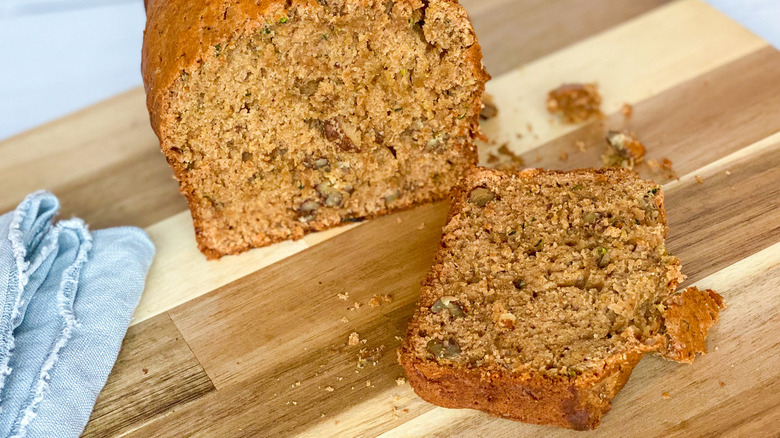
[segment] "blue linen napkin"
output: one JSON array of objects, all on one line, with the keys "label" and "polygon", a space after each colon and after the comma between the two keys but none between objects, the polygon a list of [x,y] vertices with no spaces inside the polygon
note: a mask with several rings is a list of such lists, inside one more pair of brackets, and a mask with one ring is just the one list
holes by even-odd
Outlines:
[{"label": "blue linen napkin", "polygon": [[98,394],[114,364],[133,313],[139,301],[154,254],[154,246],[142,230],[129,227],[101,230],[91,233],[80,219],[63,220],[55,224],[52,220],[60,208],[56,196],[46,192],[37,192],[28,196],[14,211],[0,217],[0,437],[36,438],[78,437],[86,425]]}]

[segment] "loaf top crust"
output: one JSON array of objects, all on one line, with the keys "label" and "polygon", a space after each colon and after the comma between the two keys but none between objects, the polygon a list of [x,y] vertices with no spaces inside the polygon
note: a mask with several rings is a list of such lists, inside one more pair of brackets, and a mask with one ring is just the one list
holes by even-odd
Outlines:
[{"label": "loaf top crust", "polygon": [[[169,88],[183,72],[191,73],[206,59],[215,57],[215,47],[219,45],[223,48],[239,37],[248,35],[267,22],[284,17],[288,8],[320,4],[319,0],[219,0],[215,1],[193,0],[146,0],[147,25],[144,31],[141,66],[143,79],[152,126],[159,138],[161,127],[166,123],[166,97]],[[489,80],[489,76],[482,65],[481,49],[474,34],[474,49],[470,53],[476,73],[485,81]],[[457,6],[458,14],[467,19],[467,12],[454,0],[438,0]],[[374,3],[378,0],[345,0],[358,7]],[[392,0],[396,3],[423,4],[421,0]]]}]

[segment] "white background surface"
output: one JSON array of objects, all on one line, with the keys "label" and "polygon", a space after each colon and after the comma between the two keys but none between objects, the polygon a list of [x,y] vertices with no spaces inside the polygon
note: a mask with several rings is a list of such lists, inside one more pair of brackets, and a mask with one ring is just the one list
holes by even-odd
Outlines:
[{"label": "white background surface", "polygon": [[[137,86],[141,85],[140,62],[141,41],[145,20],[143,0],[0,0],[0,139],[9,137]],[[780,49],[780,0],[706,0],[711,4]]]}]

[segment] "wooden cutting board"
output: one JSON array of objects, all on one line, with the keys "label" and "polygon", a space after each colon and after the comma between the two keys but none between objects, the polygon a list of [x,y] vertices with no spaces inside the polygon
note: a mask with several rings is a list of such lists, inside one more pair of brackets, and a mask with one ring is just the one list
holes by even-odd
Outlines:
[{"label": "wooden cutting board", "polygon": [[[0,211],[8,211],[33,189],[48,188],[62,198],[63,216],[79,215],[96,228],[121,225],[144,226],[159,249],[145,292],[114,369],[83,436],[179,437],[300,436],[583,436],[579,433],[497,419],[475,411],[443,409],[421,401],[404,381],[395,354],[437,245],[447,206],[443,202],[208,263],[196,250],[189,214],[149,126],[142,89],[136,89],[58,121],[0,143]],[[594,436],[780,436],[780,52],[698,0],[663,1],[579,0],[463,0],[482,40],[486,65],[495,78],[487,86],[499,106],[500,115],[482,126],[491,142],[481,145],[483,162],[504,143],[531,167],[566,168],[599,166],[606,129],[630,129],[648,146],[648,159],[671,158],[678,180],[641,166],[640,173],[665,184],[670,232],[668,247],[682,259],[687,284],[714,288],[723,294],[729,306],[709,337],[709,353],[688,366],[647,356],[639,365]],[[545,110],[545,92],[565,82],[599,82],[604,98],[605,121],[566,127],[550,119]],[[354,331],[366,342],[350,348],[346,339]],[[371,306],[371,297],[390,294],[393,301]],[[361,350],[373,356],[362,368],[357,365]],[[634,107],[630,119],[619,111],[625,102]]]}]

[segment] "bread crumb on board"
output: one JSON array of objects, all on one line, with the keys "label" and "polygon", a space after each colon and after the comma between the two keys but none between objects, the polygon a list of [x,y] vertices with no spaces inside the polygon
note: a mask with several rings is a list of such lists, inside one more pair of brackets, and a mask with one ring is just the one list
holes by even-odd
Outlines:
[{"label": "bread crumb on board", "polygon": [[625,118],[630,118],[633,114],[633,108],[630,104],[626,103],[624,103],[621,108],[621,112]]},{"label": "bread crumb on board", "polygon": [[358,354],[357,368],[361,369],[365,367],[369,363],[376,366],[379,360],[382,356],[386,348],[384,344],[371,349],[367,348],[361,348]]},{"label": "bread crumb on board", "polygon": [[508,157],[511,162],[515,163],[519,166],[522,166],[524,163],[524,159],[515,153],[509,148],[508,143],[504,143],[498,148],[497,152],[502,155]]},{"label": "bread crumb on board", "polygon": [[482,109],[480,113],[480,118],[484,120],[488,120],[493,118],[498,115],[498,109],[496,105],[492,96],[487,93],[483,93],[483,105]]},{"label": "bread crumb on board", "polygon": [[384,303],[388,303],[392,302],[393,298],[392,295],[386,294],[382,294],[384,295],[376,295],[372,296],[368,303],[369,307],[378,307]]},{"label": "bread crumb on board", "polygon": [[549,112],[558,116],[563,123],[570,124],[582,123],[594,119],[598,119],[604,117],[601,108],[602,98],[598,90],[598,85],[595,83],[571,83],[562,85],[548,93],[547,108]]},{"label": "bread crumb on board", "polygon": [[610,167],[620,167],[632,169],[643,160],[646,152],[645,146],[639,141],[634,133],[623,131],[609,131],[606,137],[607,145],[607,152],[601,158],[605,166]]},{"label": "bread crumb on board", "polygon": [[524,167],[525,164],[524,159],[509,148],[509,143],[504,143],[495,151],[497,154],[490,152],[487,157],[487,163],[493,168],[504,170],[518,170]]},{"label": "bread crumb on board", "polygon": [[351,346],[355,346],[359,344],[360,340],[359,334],[357,332],[353,332],[349,335],[348,340],[348,345]]},{"label": "bread crumb on board", "polygon": [[670,159],[666,158],[662,158],[660,162],[657,160],[647,160],[647,165],[652,171],[657,172],[661,172],[665,176],[670,179],[676,179],[677,175],[673,168],[673,163]]}]

